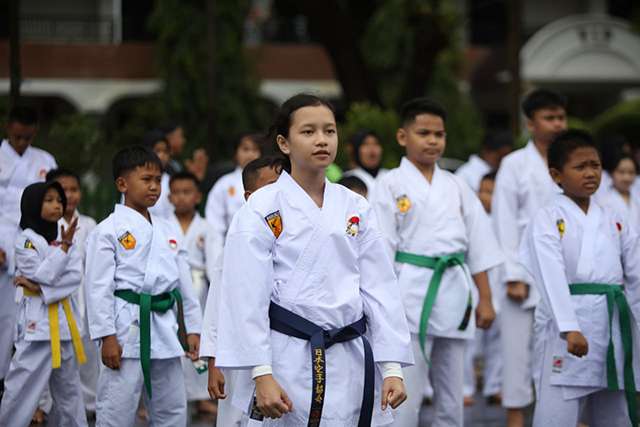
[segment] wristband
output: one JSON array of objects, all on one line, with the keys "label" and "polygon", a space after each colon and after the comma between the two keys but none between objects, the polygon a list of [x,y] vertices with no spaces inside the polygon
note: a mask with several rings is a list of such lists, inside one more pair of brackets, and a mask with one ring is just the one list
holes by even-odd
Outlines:
[{"label": "wristband", "polygon": [[66,244],[70,247],[73,245],[73,241],[69,241],[65,240],[61,243]]}]

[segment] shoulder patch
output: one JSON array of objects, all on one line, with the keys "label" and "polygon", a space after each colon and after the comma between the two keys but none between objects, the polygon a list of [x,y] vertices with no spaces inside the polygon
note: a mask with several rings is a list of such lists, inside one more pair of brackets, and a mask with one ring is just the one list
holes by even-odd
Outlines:
[{"label": "shoulder patch", "polygon": [[561,240],[563,237],[563,236],[565,229],[565,224],[563,219],[559,219],[558,221],[557,219],[557,227],[560,234]]},{"label": "shoulder patch", "polygon": [[235,193],[235,189],[232,185],[232,187],[230,187],[228,191],[230,196],[233,196]]},{"label": "shoulder patch", "polygon": [[358,235],[359,231],[359,217],[356,213],[356,215],[350,215],[348,220],[346,232],[349,236],[355,237]]},{"label": "shoulder patch", "polygon": [[175,239],[171,239],[167,242],[169,242],[169,245],[172,250],[176,250],[178,248],[178,244],[176,240]]},{"label": "shoulder patch", "polygon": [[25,241],[24,248],[28,249],[32,249],[38,252],[36,248],[33,244],[29,239],[26,239]]},{"label": "shoulder patch", "polygon": [[620,222],[616,222],[616,225],[618,230],[621,235],[622,233],[622,226]]},{"label": "shoulder patch", "polygon": [[281,216],[279,210],[266,216],[265,219],[277,239],[281,233],[283,229],[283,225]]},{"label": "shoulder patch", "polygon": [[398,207],[401,213],[405,213],[409,210],[411,206],[411,202],[406,194],[404,194],[396,198]]},{"label": "shoulder patch", "polygon": [[131,250],[135,248],[136,241],[129,231],[127,231],[118,239],[119,241],[126,250]]},{"label": "shoulder patch", "polygon": [[205,247],[205,237],[204,235],[200,235],[198,238],[197,242],[197,246],[202,249]]}]

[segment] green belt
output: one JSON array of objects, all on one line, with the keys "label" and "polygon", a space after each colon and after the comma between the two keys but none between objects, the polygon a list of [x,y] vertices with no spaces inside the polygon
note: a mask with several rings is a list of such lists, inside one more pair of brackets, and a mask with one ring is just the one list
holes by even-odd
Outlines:
[{"label": "green belt", "polygon": [[[420,341],[422,352],[426,362],[430,366],[431,364],[426,355],[424,348],[425,347],[426,333],[429,319],[444,272],[448,267],[452,267],[457,265],[461,266],[464,270],[465,254],[461,253],[437,257],[430,257],[397,251],[395,260],[398,262],[411,264],[432,269],[434,270],[423,305],[420,322]],[[464,331],[467,327],[469,322],[472,309],[472,294],[470,289],[466,311],[462,321],[458,329]]]},{"label": "green belt", "polygon": [[150,357],[150,333],[151,311],[164,313],[173,307],[176,302],[178,309],[177,322],[179,327],[178,332],[178,338],[184,350],[189,352],[186,330],[184,323],[184,317],[181,294],[176,288],[175,290],[158,295],[153,295],[140,293],[130,290],[117,290],[114,295],[130,303],[135,304],[140,306],[140,356],[143,374],[148,395],[151,400],[152,393],[151,390]]},{"label": "green belt", "polygon": [[609,318],[609,326],[610,332],[607,356],[607,376],[608,390],[613,391],[619,390],[613,340],[612,337],[612,329],[614,309],[614,301],[618,308],[622,342],[624,351],[624,368],[623,373],[625,394],[627,401],[629,415],[633,426],[638,426],[638,415],[634,374],[632,364],[632,333],[630,313],[626,298],[623,292],[623,287],[619,285],[611,285],[591,283],[579,283],[569,285],[571,295],[606,295]]}]

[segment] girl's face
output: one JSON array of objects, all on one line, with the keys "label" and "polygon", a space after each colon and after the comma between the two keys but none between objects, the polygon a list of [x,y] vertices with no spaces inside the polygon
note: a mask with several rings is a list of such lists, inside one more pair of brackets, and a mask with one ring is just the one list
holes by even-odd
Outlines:
[{"label": "girl's face", "polygon": [[278,144],[282,152],[290,157],[292,170],[323,171],[333,162],[337,154],[338,140],[336,121],[332,112],[326,106],[309,106],[298,109],[294,114],[291,123],[288,138],[278,134]]},{"label": "girl's face", "polygon": [[164,168],[169,160],[170,156],[170,152],[169,145],[166,141],[160,140],[153,145],[153,150],[160,160],[162,164],[163,168]]},{"label": "girl's face", "polygon": [[64,212],[62,200],[61,196],[56,188],[50,187],[46,192],[43,201],[41,211],[41,218],[46,221],[51,222],[57,222],[62,216]]},{"label": "girl's face", "polygon": [[627,158],[623,158],[618,164],[616,168],[611,175],[613,180],[614,186],[618,191],[627,192],[633,183],[637,172],[634,164],[632,160]]},{"label": "girl's face", "polygon": [[261,155],[261,150],[259,146],[252,140],[248,138],[244,138],[240,143],[236,151],[235,156],[235,160],[238,166],[242,169],[249,163],[254,160],[259,158]]},{"label": "girl's face", "polygon": [[382,159],[383,149],[381,144],[377,137],[373,135],[368,135],[364,140],[359,148],[359,155],[360,163],[366,168],[370,169],[374,169],[380,166]]}]

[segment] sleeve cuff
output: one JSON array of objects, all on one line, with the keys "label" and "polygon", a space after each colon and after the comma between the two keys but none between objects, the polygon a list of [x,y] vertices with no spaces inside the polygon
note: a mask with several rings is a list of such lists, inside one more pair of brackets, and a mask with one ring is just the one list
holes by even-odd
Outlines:
[{"label": "sleeve cuff", "polygon": [[252,368],[252,379],[255,379],[256,377],[273,374],[272,367],[271,365],[259,365]]},{"label": "sleeve cuff", "polygon": [[389,377],[397,377],[403,379],[401,364],[397,362],[378,362],[382,372],[382,376],[383,380]]}]

